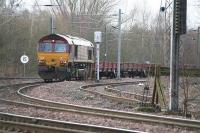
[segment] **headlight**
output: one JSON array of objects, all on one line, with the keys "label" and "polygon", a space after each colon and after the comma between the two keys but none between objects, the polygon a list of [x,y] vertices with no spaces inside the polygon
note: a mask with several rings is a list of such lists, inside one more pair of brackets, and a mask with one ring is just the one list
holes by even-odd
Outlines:
[{"label": "headlight", "polygon": [[39,63],[44,63],[46,61],[44,60],[38,60]]},{"label": "headlight", "polygon": [[44,60],[46,59],[39,59],[38,62],[39,65],[44,65],[46,61]]},{"label": "headlight", "polygon": [[60,63],[65,64],[67,62],[65,61],[60,61]]},{"label": "headlight", "polygon": [[66,60],[64,60],[61,56],[60,60],[60,64],[66,64],[67,63]]}]

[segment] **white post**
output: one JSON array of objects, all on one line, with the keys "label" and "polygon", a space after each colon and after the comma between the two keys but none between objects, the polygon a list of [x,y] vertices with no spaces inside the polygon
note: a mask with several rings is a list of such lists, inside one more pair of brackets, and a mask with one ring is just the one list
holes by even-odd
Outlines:
[{"label": "white post", "polygon": [[[24,70],[23,74],[24,73],[23,75],[25,78],[26,66],[25,64],[27,63],[23,63],[24,65]],[[24,54],[25,56],[25,52],[24,50]]]},{"label": "white post", "polygon": [[23,75],[25,78],[25,62],[24,65],[24,75]]},{"label": "white post", "polygon": [[199,38],[200,31],[200,27],[198,27],[197,34],[197,65],[199,66],[200,65],[199,62],[199,42],[200,36]]},{"label": "white post", "polygon": [[121,9],[119,9],[119,13],[118,24],[118,52],[117,65],[117,79],[120,79],[120,69],[121,55]]},{"label": "white post", "polygon": [[97,77],[96,78],[98,83],[99,81],[99,62],[100,54],[99,47],[99,43],[97,43],[96,46],[96,63],[97,73]]},{"label": "white post", "polygon": [[23,75],[25,78],[25,73],[26,69],[25,66],[26,68],[25,64],[28,63],[29,59],[27,55],[26,56],[24,51],[24,55],[21,56],[20,60],[23,64],[23,68],[24,66],[23,71]]},{"label": "white post", "polygon": [[52,35],[54,32],[54,21],[52,15],[50,18],[50,29]]},{"label": "white post", "polygon": [[96,44],[96,69],[97,75],[96,73],[97,78],[96,76],[96,81],[99,82],[99,65],[100,51],[100,44],[102,41],[102,33],[100,31],[96,31],[95,33],[94,31],[94,41]]}]

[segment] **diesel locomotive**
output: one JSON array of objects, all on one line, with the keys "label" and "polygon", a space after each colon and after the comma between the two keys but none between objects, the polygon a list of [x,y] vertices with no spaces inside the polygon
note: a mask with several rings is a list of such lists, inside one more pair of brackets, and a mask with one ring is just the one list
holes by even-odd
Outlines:
[{"label": "diesel locomotive", "polygon": [[38,73],[41,78],[46,82],[58,81],[71,80],[72,78],[79,79],[87,79],[91,74],[92,76],[92,64],[94,64],[94,45],[89,41],[85,39],[68,35],[54,34],[50,34],[41,38],[38,43],[37,53],[38,63]]}]

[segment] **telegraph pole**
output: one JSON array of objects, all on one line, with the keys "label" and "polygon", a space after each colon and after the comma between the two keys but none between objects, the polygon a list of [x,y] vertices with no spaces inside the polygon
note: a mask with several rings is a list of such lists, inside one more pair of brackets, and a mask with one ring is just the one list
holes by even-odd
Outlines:
[{"label": "telegraph pole", "polygon": [[105,61],[107,61],[108,57],[108,52],[107,54],[108,49],[107,42],[107,26],[105,26],[105,52],[104,57],[105,55]]},{"label": "telegraph pole", "polygon": [[118,24],[118,52],[117,65],[117,79],[120,79],[120,69],[121,55],[121,9],[119,9],[119,13]]},{"label": "telegraph pole", "polygon": [[199,38],[200,31],[200,27],[198,27],[197,32],[197,64],[200,65],[199,62],[200,64],[199,57],[199,42],[200,36]]},{"label": "telegraph pole", "polygon": [[179,54],[180,36],[181,34],[185,34],[186,32],[186,14],[187,0],[174,0],[173,5],[173,10],[174,8],[173,15],[173,24],[172,29],[173,27],[172,34],[171,44],[170,57],[170,94],[170,98],[169,109],[172,111],[178,111],[179,97],[179,59]]},{"label": "telegraph pole", "polygon": [[[52,35],[54,32],[55,26],[54,28],[54,23],[53,16],[51,14],[50,21],[50,31]],[[50,4],[47,4],[43,5],[37,5],[40,6],[44,6],[48,7],[61,6],[59,5]]]},{"label": "telegraph pole", "polygon": [[[55,26],[54,28],[54,23],[53,16],[51,14],[50,21],[50,31],[52,35],[54,32]],[[47,4],[45,5],[37,5],[40,6],[44,6],[48,7],[61,6],[59,5]]]},{"label": "telegraph pole", "polygon": [[164,47],[163,51],[164,53],[163,62],[165,66],[169,67],[170,61],[169,63],[170,55],[170,50],[171,34],[172,28],[171,28],[172,26],[171,25],[172,11],[173,13],[172,8],[172,1],[174,0],[165,0],[165,6],[163,7],[161,7],[161,12],[164,12],[164,31],[165,29],[164,34],[164,45],[163,49]]},{"label": "telegraph pole", "polygon": [[96,44],[96,82],[99,82],[100,78],[99,72],[100,66],[99,67],[100,53],[100,44],[102,41],[102,32],[100,31],[95,31],[94,34],[94,41]]},{"label": "telegraph pole", "polygon": [[50,29],[52,35],[54,32],[54,21],[52,15],[50,18]]}]

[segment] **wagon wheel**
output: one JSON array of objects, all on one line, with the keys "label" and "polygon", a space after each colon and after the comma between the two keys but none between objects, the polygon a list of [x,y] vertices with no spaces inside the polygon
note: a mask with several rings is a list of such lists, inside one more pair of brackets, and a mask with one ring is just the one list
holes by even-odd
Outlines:
[{"label": "wagon wheel", "polygon": [[59,78],[58,81],[60,82],[65,81],[66,78]]},{"label": "wagon wheel", "polygon": [[72,77],[70,72],[69,72],[66,77],[66,81],[71,81],[71,77]]},{"label": "wagon wheel", "polygon": [[53,82],[53,79],[44,79],[45,84],[46,83],[50,83]]}]

